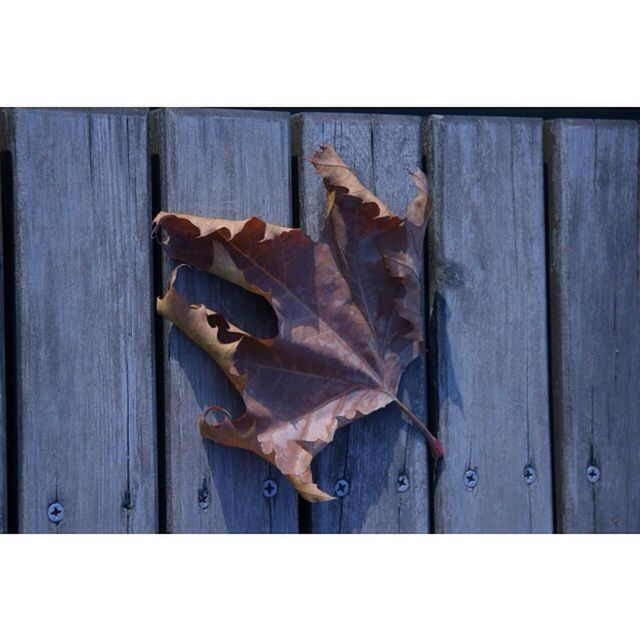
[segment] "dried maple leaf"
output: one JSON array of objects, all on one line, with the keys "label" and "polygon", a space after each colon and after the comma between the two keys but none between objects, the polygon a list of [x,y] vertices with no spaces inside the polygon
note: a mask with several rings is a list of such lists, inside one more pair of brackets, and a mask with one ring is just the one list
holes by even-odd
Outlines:
[{"label": "dried maple leaf", "polygon": [[420,272],[424,233],[431,206],[424,175],[417,169],[410,174],[418,192],[403,219],[396,216],[360,183],[331,146],[323,146],[310,158],[328,190],[327,214],[319,240],[315,243],[301,230],[271,225],[255,217],[238,221],[162,212],[154,219],[154,231],[164,230],[163,246],[171,257],[223,278],[264,297],[274,307],[279,329],[274,338],[258,338],[246,333],[219,314],[200,304],[191,304],[175,287],[176,269],[172,274],[169,290],[157,302],[157,311],[177,326],[216,361],[243,397],[246,412],[235,420],[218,406],[209,407],[198,421],[202,435],[219,443],[248,449],[277,466],[306,500],[318,501],[332,498],[312,482],[311,459],[334,438],[335,429],[394,401],[423,430],[435,455],[441,455],[440,445],[416,415],[396,398],[400,378],[407,365],[423,350]]}]

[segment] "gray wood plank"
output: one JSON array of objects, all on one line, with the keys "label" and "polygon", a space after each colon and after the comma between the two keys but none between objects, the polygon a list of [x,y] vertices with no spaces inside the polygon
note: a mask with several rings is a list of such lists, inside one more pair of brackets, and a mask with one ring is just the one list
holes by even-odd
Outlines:
[{"label": "gray wood plank", "polygon": [[[17,379],[18,481],[18,527],[20,532],[153,532],[157,530],[157,465],[153,355],[149,169],[147,149],[147,113],[143,110],[117,110],[19,109],[11,112],[10,133],[13,161]],[[58,501],[64,509],[64,518],[56,525],[48,517],[48,506]]]},{"label": "gray wood plank", "polygon": [[[434,193],[434,213],[429,235],[430,325],[432,331],[430,368],[433,397],[431,408],[446,455],[436,470],[434,494],[434,525],[437,532],[549,532],[553,528],[548,388],[542,141],[542,124],[540,120],[433,116],[428,121],[426,141],[428,172]],[[525,468],[529,466],[535,474],[527,484]]]},{"label": "gray wood plank", "polygon": [[640,532],[640,484],[637,477],[640,466],[640,277],[639,127],[635,122],[561,120],[545,124],[545,158],[547,163],[549,191],[550,269],[554,452],[556,500],[558,528],[564,532]]},{"label": "gray wood plank", "polygon": [[[3,257],[3,218],[5,214],[2,207],[2,186],[0,183],[0,301],[2,305],[0,312],[0,533],[5,533],[7,529],[7,520],[8,510],[7,497],[6,434],[6,398],[5,391],[6,387],[5,342],[5,322],[4,317],[5,311]],[[4,152],[2,117],[0,113],[0,153]]]},{"label": "gray wood plank", "polygon": [[[218,404],[238,415],[243,409],[240,397],[213,361],[174,327],[163,321],[165,427],[166,457],[167,529],[172,532],[298,532],[297,494],[276,469],[250,452],[226,447],[202,439],[197,429],[197,419],[207,405]],[[289,125],[287,113],[222,110],[170,109],[154,112],[152,118],[153,145],[160,162],[160,205],[164,210],[239,219],[254,215],[276,224],[291,226]],[[200,302],[226,315],[234,324],[257,335],[272,335],[276,332],[275,315],[264,300],[211,275],[183,269],[176,284],[195,302]],[[277,484],[278,492],[270,499],[263,497],[263,483],[271,477]],[[163,255],[163,287],[167,285],[169,271],[175,264]]]},{"label": "gray wood plank", "polygon": [[[413,425],[408,424],[396,406],[390,406],[338,430],[333,442],[314,460],[314,478],[325,491],[333,492],[337,481],[345,478],[349,484],[349,494],[334,501],[311,505],[311,532],[426,532],[429,528],[428,454],[424,437]],[[316,239],[324,217],[326,192],[311,163],[306,160],[320,143],[330,143],[359,177],[361,181],[396,213],[403,215],[415,192],[406,171],[421,165],[420,118],[399,116],[305,113],[294,117],[294,155],[298,157],[300,223],[307,232]],[[424,418],[426,409],[426,357],[421,357],[410,365],[401,382],[400,397]],[[401,475],[408,477],[409,490],[398,491],[398,480]]]}]

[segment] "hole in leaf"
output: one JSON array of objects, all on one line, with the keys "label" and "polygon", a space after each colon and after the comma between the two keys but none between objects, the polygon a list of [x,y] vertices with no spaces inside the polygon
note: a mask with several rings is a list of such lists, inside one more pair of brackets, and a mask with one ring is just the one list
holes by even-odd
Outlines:
[{"label": "hole in leaf", "polygon": [[211,406],[205,411],[204,418],[205,422],[210,426],[216,427],[220,426],[227,421],[231,419],[231,414],[227,411],[221,407],[217,406]]}]

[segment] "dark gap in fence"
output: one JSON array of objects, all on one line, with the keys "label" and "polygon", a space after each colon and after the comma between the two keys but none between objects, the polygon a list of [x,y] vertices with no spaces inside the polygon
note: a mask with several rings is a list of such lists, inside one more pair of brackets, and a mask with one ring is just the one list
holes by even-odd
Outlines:
[{"label": "dark gap in fence", "polygon": [[[292,227],[296,228],[300,228],[300,204],[299,181],[299,157],[295,155],[291,157],[291,199],[292,221]],[[298,495],[298,533],[312,533],[312,512],[310,503]]]},{"label": "dark gap in fence", "polygon": [[292,221],[292,227],[296,228],[300,228],[300,217],[299,194],[299,160],[298,156],[291,156],[291,199]]},{"label": "dark gap in fence", "polygon": [[[552,492],[551,501],[553,521],[553,532],[558,533],[557,511],[555,499],[556,493],[555,487],[554,438],[554,401],[553,397],[554,387],[552,360],[553,356],[552,341],[552,323],[551,316],[553,303],[551,285],[551,249],[552,245],[551,238],[552,229],[550,203],[548,165],[546,160],[543,165],[543,175],[545,238],[546,290],[547,347],[547,363],[549,410],[550,471]],[[542,144],[547,144],[545,139]]]},{"label": "dark gap in fence", "polygon": [[[435,349],[435,340],[432,340],[432,326],[430,315],[431,286],[429,275],[430,254],[429,249],[428,234],[425,234],[423,267],[424,289],[423,296],[424,304],[425,344],[427,349],[426,360],[427,427],[437,438],[438,434],[438,421],[437,386],[434,382],[434,375],[437,365]],[[428,453],[429,491],[429,533],[435,533],[435,497],[436,471],[438,463]],[[421,155],[421,170],[428,176],[428,162],[426,154]],[[433,198],[433,185],[429,182],[428,187]],[[426,139],[423,131],[421,135],[422,140]],[[423,127],[428,126],[423,120]]]},{"label": "dark gap in fence", "polygon": [[[157,449],[158,485],[158,501],[159,533],[167,533],[167,511],[166,470],[167,459],[166,452],[165,395],[163,318],[155,312],[155,302],[156,296],[161,295],[163,290],[162,250],[158,242],[154,242],[152,254],[153,270],[153,292],[154,322],[155,366],[156,400]],[[161,193],[160,158],[159,154],[152,154],[150,159],[151,165],[151,199],[152,219],[160,212],[162,204]]]},{"label": "dark gap in fence", "polygon": [[[436,107],[432,106],[412,107],[368,107],[364,106],[348,107],[306,107],[278,106],[274,107],[259,108],[263,111],[287,111],[293,114],[306,112],[325,113],[323,112],[338,113],[391,114],[420,116],[427,118],[432,115],[451,115],[497,117],[534,117],[546,119],[569,118],[632,120],[640,120],[640,108],[634,107]],[[255,110],[256,107],[233,107],[242,110]]]},{"label": "dark gap in fence", "polygon": [[7,532],[18,533],[18,499],[19,495],[18,478],[17,379],[18,374],[16,344],[17,334],[16,313],[14,237],[13,159],[10,151],[3,151],[0,160],[0,176],[2,199],[2,230],[4,265],[4,297],[5,329],[6,439],[7,473]]}]

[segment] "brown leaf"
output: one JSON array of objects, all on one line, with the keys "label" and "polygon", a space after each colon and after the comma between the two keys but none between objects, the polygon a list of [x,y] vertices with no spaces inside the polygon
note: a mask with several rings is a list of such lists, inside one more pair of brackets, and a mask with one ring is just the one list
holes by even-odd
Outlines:
[{"label": "brown leaf", "polygon": [[322,146],[310,159],[323,179],[328,192],[327,216],[318,242],[314,242],[301,230],[274,226],[254,217],[238,221],[162,212],[154,220],[154,230],[165,230],[164,248],[170,256],[230,281],[267,299],[276,312],[279,333],[273,338],[256,338],[228,322],[222,315],[199,304],[192,304],[175,287],[175,270],[168,291],[157,302],[158,311],[190,337],[214,359],[242,395],[246,413],[235,419],[211,406],[199,420],[202,435],[224,445],[246,448],[277,466],[304,498],[314,502],[332,498],[313,482],[310,466],[313,457],[332,440],[337,428],[395,401],[425,433],[436,456],[441,454],[440,445],[410,409],[398,401],[396,395],[401,375],[409,363],[423,350],[419,276],[424,233],[431,206],[424,175],[417,169],[410,174],[418,192],[404,218],[399,218],[363,186],[331,146]]}]

